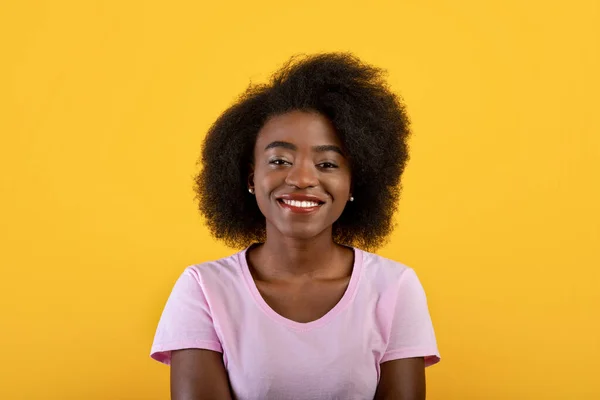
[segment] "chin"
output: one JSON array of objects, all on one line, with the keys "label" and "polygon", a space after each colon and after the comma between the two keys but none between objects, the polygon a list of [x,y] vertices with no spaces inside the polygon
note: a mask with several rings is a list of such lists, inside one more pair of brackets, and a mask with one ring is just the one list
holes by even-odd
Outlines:
[{"label": "chin", "polygon": [[304,226],[302,227],[298,227],[286,226],[279,230],[281,235],[287,238],[298,240],[308,240],[316,237],[323,233],[328,228],[320,228]]}]

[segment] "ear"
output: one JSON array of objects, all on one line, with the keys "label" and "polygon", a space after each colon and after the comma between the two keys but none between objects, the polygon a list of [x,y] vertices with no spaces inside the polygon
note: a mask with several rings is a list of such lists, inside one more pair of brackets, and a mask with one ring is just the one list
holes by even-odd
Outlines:
[{"label": "ear", "polygon": [[249,166],[249,172],[248,176],[247,183],[249,189],[254,189],[255,185],[254,184],[254,166],[255,165],[251,164]]},{"label": "ear", "polygon": [[354,181],[351,177],[350,185],[349,196],[349,198],[353,196],[354,188]]}]

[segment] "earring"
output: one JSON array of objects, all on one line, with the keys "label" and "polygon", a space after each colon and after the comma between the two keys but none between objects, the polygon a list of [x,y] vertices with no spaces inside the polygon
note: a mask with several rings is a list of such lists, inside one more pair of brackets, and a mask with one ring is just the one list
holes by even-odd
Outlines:
[{"label": "earring", "polygon": [[252,188],[250,188],[248,189],[249,193],[254,194],[254,189]]},{"label": "earring", "polygon": [[354,197],[350,196],[349,201],[352,202],[354,201]]}]

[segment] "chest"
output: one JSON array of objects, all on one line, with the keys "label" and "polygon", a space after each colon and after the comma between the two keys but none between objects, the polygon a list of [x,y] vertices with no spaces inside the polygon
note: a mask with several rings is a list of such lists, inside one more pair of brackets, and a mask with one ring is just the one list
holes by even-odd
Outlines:
[{"label": "chest", "polygon": [[306,323],[320,319],[324,316],[338,304],[343,297],[349,283],[350,277],[336,280],[297,283],[293,284],[288,283],[282,284],[277,284],[262,282],[256,282],[257,289],[267,304],[277,313],[283,317],[296,322]]},{"label": "chest", "polygon": [[347,400],[370,400],[374,398],[380,372],[378,361],[380,353],[383,349],[373,330],[363,330],[354,319],[340,315],[325,326],[304,331],[291,330],[275,322],[271,323],[263,320],[255,325],[251,331],[245,331],[238,338],[234,346],[226,346],[225,350],[228,357],[227,369],[232,389],[236,399],[321,400],[342,399]]},{"label": "chest", "polygon": [[385,324],[378,323],[377,298],[367,290],[360,290],[347,297],[348,279],[335,282],[299,285],[272,285],[256,280],[258,292],[251,299],[241,296],[223,295],[220,302],[212,301],[216,305],[227,304],[222,313],[214,309],[215,322],[220,328],[220,337],[224,351],[224,359],[233,392],[237,399],[373,399],[379,376],[379,361],[385,349],[385,333],[381,329]]}]

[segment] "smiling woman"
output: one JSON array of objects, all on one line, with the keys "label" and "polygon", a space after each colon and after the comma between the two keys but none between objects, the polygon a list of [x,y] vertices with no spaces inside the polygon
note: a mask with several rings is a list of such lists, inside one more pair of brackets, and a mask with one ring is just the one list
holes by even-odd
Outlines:
[{"label": "smiling woman", "polygon": [[293,111],[270,119],[259,132],[255,145],[253,161],[249,175],[249,186],[255,190],[256,201],[267,222],[267,238],[269,229],[282,233],[287,237],[301,239],[310,239],[322,234],[331,237],[331,228],[341,215],[350,197],[351,172],[348,160],[344,157],[343,146],[331,123],[322,114],[297,111]]},{"label": "smiling woman", "polygon": [[391,231],[391,222],[400,194],[400,180],[407,158],[408,119],[400,99],[387,89],[382,70],[363,63],[349,53],[331,53],[291,60],[265,85],[253,86],[213,124],[206,138],[201,159],[203,167],[195,182],[200,208],[213,235],[242,250],[227,258],[189,266],[176,283],[164,309],[150,354],[154,359],[170,365],[172,399],[425,399],[425,368],[440,360],[425,293],[413,269],[370,252],[380,246]]}]

